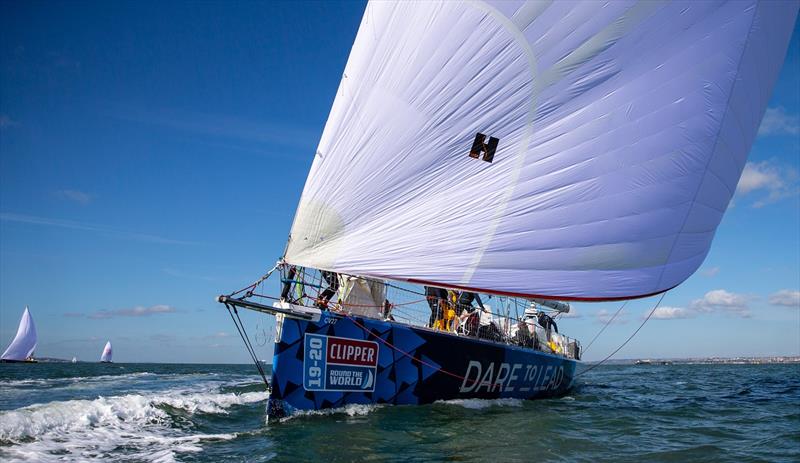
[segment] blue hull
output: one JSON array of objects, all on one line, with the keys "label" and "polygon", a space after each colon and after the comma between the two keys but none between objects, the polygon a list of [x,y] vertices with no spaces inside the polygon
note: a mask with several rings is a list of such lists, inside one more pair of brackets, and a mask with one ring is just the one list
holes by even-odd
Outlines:
[{"label": "blue hull", "polygon": [[326,311],[318,322],[284,318],[275,346],[272,379],[272,390],[268,404],[268,417],[281,417],[303,410],[317,410],[340,407],[350,404],[425,404],[440,400],[467,398],[495,399],[500,398],[533,399],[560,396],[567,393],[573,385],[577,361],[525,348],[437,332],[423,328],[359,317],[343,317]]}]

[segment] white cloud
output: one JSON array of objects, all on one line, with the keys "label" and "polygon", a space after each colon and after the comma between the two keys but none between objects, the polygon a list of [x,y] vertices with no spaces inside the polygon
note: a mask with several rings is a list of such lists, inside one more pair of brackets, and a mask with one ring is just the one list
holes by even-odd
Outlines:
[{"label": "white cloud", "polygon": [[769,189],[782,184],[780,173],[776,168],[770,165],[768,161],[758,163],[748,162],[745,166],[737,187],[737,193],[746,194],[759,189]]},{"label": "white cloud", "polygon": [[684,308],[672,307],[664,306],[666,307],[660,307],[655,310],[651,318],[664,320],[671,319],[681,319],[690,318],[694,316],[693,312]]},{"label": "white cloud", "polygon": [[90,203],[93,199],[91,195],[87,193],[75,190],[70,190],[67,189],[63,190],[57,190],[56,194],[63,199],[69,200],[78,203],[82,205],[86,205]]},{"label": "white cloud", "polygon": [[[155,305],[150,307],[137,306],[132,308],[119,309],[113,310],[102,310],[88,314],[86,314],[86,317],[92,319],[105,319],[117,317],[138,317],[149,316],[158,314],[173,313],[177,312],[176,308],[166,305]],[[72,312],[64,315],[74,316]]]},{"label": "white cloud", "polygon": [[570,311],[567,313],[561,313],[560,318],[571,318],[575,319],[578,318],[582,318],[582,314],[580,314],[577,310],[575,306],[575,304],[570,304]]},{"label": "white cloud", "polygon": [[9,213],[0,213],[0,221],[9,222],[14,222],[63,228],[101,233],[118,237],[140,241],[164,244],[193,245],[199,243],[170,239],[154,235],[131,232],[113,229],[104,226],[74,221]]},{"label": "white cloud", "polygon": [[187,273],[177,269],[171,268],[163,268],[162,271],[166,274],[174,277],[181,278],[195,279],[207,281],[215,281],[217,278],[190,273]]},{"label": "white cloud", "polygon": [[170,334],[152,334],[148,338],[158,343],[165,344],[170,344],[177,340],[177,336]]},{"label": "white cloud", "polygon": [[750,317],[748,304],[750,297],[743,295],[729,292],[723,289],[718,289],[707,292],[703,298],[697,299],[691,302],[690,308],[698,312],[713,312],[717,311],[729,313],[744,317]]},{"label": "white cloud", "polygon": [[715,267],[711,267],[705,268],[700,271],[701,274],[707,277],[712,277],[716,276],[719,272],[720,271],[720,267],[716,266]]},{"label": "white cloud", "polygon": [[775,305],[790,307],[800,307],[800,291],[794,290],[783,289],[783,290],[778,291],[769,296],[769,300],[770,304]]},{"label": "white cloud", "polygon": [[237,140],[242,142],[307,148],[310,140],[315,140],[319,138],[319,132],[315,129],[283,124],[277,124],[271,121],[245,119],[227,115],[194,112],[168,108],[150,109],[130,108],[110,108],[113,116],[128,121],[189,133],[198,134],[203,137],[215,137],[231,140]]},{"label": "white cloud", "polygon": [[624,324],[628,321],[623,317],[621,313],[614,318],[614,314],[616,311],[612,312],[605,309],[602,309],[594,314],[598,323],[606,324],[609,323],[620,324]]},{"label": "white cloud", "polygon": [[767,194],[759,198],[753,203],[753,207],[759,208],[784,198],[796,195],[800,192],[797,182],[798,174],[793,168],[779,166],[774,161],[764,161],[760,162],[748,162],[745,166],[736,189],[737,196],[743,196],[760,190]]},{"label": "white cloud", "polygon": [[15,127],[19,126],[19,122],[12,120],[9,116],[4,114],[0,114],[0,129],[3,129]]},{"label": "white cloud", "polygon": [[758,135],[795,135],[800,134],[800,117],[796,114],[787,114],[784,108],[780,107],[768,108],[765,113],[758,131]]}]

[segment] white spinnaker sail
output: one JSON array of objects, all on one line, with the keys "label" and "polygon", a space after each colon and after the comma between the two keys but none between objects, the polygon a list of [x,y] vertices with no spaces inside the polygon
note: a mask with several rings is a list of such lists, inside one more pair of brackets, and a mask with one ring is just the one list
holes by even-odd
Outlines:
[{"label": "white spinnaker sail", "polygon": [[[680,284],[702,264],[716,229],[736,187],[785,54],[798,9],[796,1],[589,1],[483,2],[370,2],[365,12],[297,210],[286,255],[289,263],[353,274],[477,289],[490,292],[564,299],[623,299],[660,292]],[[499,139],[492,162],[467,156],[478,134]]]},{"label": "white spinnaker sail", "polygon": [[13,360],[22,361],[32,356],[37,344],[37,335],[34,322],[27,306],[26,306],[21,318],[16,335],[11,343],[2,355],[2,360]]},{"label": "white spinnaker sail", "polygon": [[108,341],[105,346],[102,352],[100,360],[102,362],[111,362],[112,360],[112,353],[113,355],[112,345],[110,341]]}]

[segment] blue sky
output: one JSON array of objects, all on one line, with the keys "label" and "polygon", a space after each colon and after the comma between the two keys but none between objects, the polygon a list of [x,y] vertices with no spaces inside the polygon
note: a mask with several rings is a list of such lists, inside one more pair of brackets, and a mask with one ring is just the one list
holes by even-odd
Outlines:
[{"label": "blue sky", "polygon": [[[3,2],[0,6],[0,343],[12,339],[23,307],[29,304],[40,334],[37,355],[97,360],[107,338],[114,342],[116,361],[246,362],[248,358],[225,310],[213,300],[217,294],[244,286],[267,270],[282,253],[291,220],[364,8],[362,2],[244,3],[122,2],[76,3]],[[800,354],[800,35],[796,26],[789,51],[740,186],[701,270],[664,298],[663,307],[618,357],[666,357]],[[656,299],[631,302],[586,355],[591,361],[611,351],[637,327]],[[575,317],[561,322],[562,331],[587,343],[619,304],[577,304]],[[270,358],[271,318],[247,313],[246,321],[262,358]]]}]

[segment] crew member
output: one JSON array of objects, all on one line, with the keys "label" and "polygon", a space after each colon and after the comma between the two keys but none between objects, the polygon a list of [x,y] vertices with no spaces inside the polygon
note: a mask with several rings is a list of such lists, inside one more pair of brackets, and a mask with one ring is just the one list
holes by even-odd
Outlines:
[{"label": "crew member", "polygon": [[540,326],[544,327],[548,331],[552,330],[558,333],[557,325],[553,318],[545,313],[540,311],[538,314],[538,318],[537,320]]},{"label": "crew member", "polygon": [[395,320],[391,313],[393,308],[393,306],[388,299],[385,299],[383,304],[383,308],[382,313],[384,320],[395,321]]},{"label": "crew member", "polygon": [[461,311],[460,316],[461,320],[467,320],[463,323],[465,334],[473,336],[477,335],[480,327],[480,315],[476,311],[475,307],[472,306],[472,302],[476,301],[480,309],[480,313],[482,313],[486,310],[483,305],[479,295],[473,292],[464,291],[459,295],[457,306],[459,311]]},{"label": "crew member", "polygon": [[425,286],[425,295],[429,306],[431,310],[431,314],[428,326],[432,328],[434,327],[437,320],[442,318],[444,305],[447,297],[447,293],[446,289],[429,286]]},{"label": "crew member", "polygon": [[283,285],[281,293],[281,301],[285,301],[288,300],[292,285],[294,283],[294,279],[296,275],[297,269],[295,266],[290,266],[286,277],[283,281]]},{"label": "crew member", "polygon": [[477,302],[479,308],[483,311],[485,310],[479,295],[473,292],[463,291],[460,295],[458,299],[458,307],[463,310],[465,310],[471,314],[475,309],[472,305],[473,301]]},{"label": "crew member", "polygon": [[328,285],[328,287],[320,293],[316,304],[319,309],[326,309],[331,298],[335,294],[339,287],[338,276],[335,272],[325,271],[324,270],[320,272],[322,277]]}]

